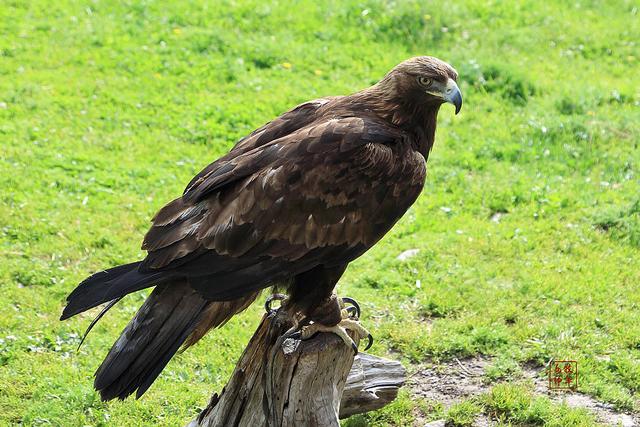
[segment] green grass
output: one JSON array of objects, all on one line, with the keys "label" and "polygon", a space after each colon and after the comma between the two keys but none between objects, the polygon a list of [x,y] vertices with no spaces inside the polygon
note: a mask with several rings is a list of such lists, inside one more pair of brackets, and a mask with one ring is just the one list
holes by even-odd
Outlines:
[{"label": "green grass", "polygon": [[531,391],[525,387],[502,384],[493,388],[484,398],[485,411],[501,422],[509,425],[546,426],[560,427],[581,426],[590,426],[596,424],[593,416],[583,409],[572,409],[565,405],[552,405],[547,397],[533,397]]},{"label": "green grass", "polygon": [[[374,354],[399,351],[405,364],[481,354],[499,357],[489,376],[495,379],[529,361],[541,366],[551,358],[579,360],[580,390],[621,409],[639,410],[640,368],[640,208],[640,92],[638,88],[640,24],[637,6],[630,1],[493,2],[375,1],[220,2],[188,2],[0,1],[0,381],[0,424],[46,425],[182,425],[206,404],[210,393],[221,388],[258,321],[260,309],[257,305],[171,362],[143,399],[103,404],[92,390],[92,373],[145,295],[129,296],[98,325],[79,354],[74,348],[93,313],[62,323],[57,320],[67,293],[90,272],[143,257],[138,245],[155,211],[180,193],[193,174],[230,148],[236,139],[300,102],[325,95],[346,94],[372,84],[394,65],[412,55],[431,54],[457,67],[466,104],[457,118],[446,106],[441,112],[436,145],[429,160],[427,185],[421,198],[388,236],[347,270],[338,291],[357,298],[364,307],[364,322],[377,337]],[[558,425],[558,419],[589,425],[586,414],[538,399],[513,385],[504,385],[482,402],[466,401],[448,411],[450,421],[462,423],[480,409],[497,414],[504,422]],[[446,412],[405,395],[387,409],[353,420],[364,425],[406,425],[420,412],[431,419]],[[400,252],[420,248],[418,255],[404,262],[395,259]]]}]

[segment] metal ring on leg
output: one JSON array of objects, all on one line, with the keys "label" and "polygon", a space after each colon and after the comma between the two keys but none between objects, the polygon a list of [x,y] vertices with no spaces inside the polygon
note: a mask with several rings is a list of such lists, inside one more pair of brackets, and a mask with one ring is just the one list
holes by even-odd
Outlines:
[{"label": "metal ring on leg", "polygon": [[283,294],[276,293],[269,296],[266,300],[264,305],[265,309],[265,310],[269,315],[273,313],[278,310],[276,310],[271,308],[271,305],[273,301],[283,301],[287,296]]}]

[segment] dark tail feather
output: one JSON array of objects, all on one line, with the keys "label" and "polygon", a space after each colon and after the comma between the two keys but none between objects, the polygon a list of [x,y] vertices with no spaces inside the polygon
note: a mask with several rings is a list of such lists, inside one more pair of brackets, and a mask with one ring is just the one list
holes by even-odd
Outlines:
[{"label": "dark tail feather", "polygon": [[155,288],[135,316],[126,327],[97,371],[94,386],[101,394],[103,400],[118,398],[123,399],[137,390],[136,396],[139,397],[146,391],[179,348],[195,328],[209,303],[198,294],[186,283],[169,283]]},{"label": "dark tail feather", "polygon": [[74,315],[104,303],[150,286],[161,283],[166,280],[165,273],[142,273],[138,271],[139,262],[126,264],[93,274],[78,285],[74,291],[67,297],[67,305],[62,313],[61,320],[66,319]]}]

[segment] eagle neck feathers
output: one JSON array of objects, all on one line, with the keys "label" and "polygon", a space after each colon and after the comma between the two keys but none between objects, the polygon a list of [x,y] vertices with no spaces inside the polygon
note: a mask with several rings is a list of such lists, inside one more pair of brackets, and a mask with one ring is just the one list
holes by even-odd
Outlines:
[{"label": "eagle neck feathers", "polygon": [[413,149],[421,154],[426,160],[434,143],[437,119],[440,104],[432,105],[425,105],[410,99],[400,99],[391,95],[390,91],[386,90],[383,81],[376,85],[348,97],[350,105],[363,105],[365,109],[370,111],[392,126],[399,128],[413,136],[412,145]]}]

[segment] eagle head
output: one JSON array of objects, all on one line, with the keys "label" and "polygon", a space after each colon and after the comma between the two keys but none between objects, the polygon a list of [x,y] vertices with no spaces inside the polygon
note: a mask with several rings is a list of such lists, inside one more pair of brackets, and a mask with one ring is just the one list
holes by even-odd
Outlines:
[{"label": "eagle head", "polygon": [[456,114],[460,111],[462,104],[462,96],[456,82],[458,74],[455,69],[445,62],[434,57],[426,56],[417,56],[404,61],[392,69],[380,83],[391,97],[403,100],[403,104],[413,105],[417,107],[438,107],[444,103],[450,103],[454,105]]}]

